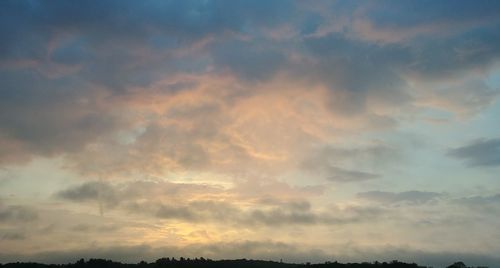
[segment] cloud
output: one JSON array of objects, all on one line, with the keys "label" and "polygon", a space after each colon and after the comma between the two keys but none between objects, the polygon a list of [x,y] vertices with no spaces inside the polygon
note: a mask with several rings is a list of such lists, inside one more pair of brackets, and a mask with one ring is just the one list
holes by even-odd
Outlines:
[{"label": "cloud", "polygon": [[300,166],[304,171],[320,174],[328,180],[336,182],[357,182],[379,178],[382,176],[374,172],[365,171],[366,169],[373,170],[373,167],[386,167],[388,163],[393,163],[401,158],[401,153],[397,148],[384,144],[377,143],[373,144],[360,146],[337,146],[333,145],[316,148],[303,158]]},{"label": "cloud", "polygon": [[[90,1],[77,5],[71,2],[5,1],[0,4],[0,168],[39,158],[56,158],[47,175],[33,177],[45,190],[60,182],[57,169],[68,169],[84,180],[59,190],[47,201],[41,196],[8,197],[20,202],[0,206],[0,222],[8,227],[27,222],[36,230],[25,234],[29,239],[15,241],[26,248],[49,245],[60,238],[73,248],[96,245],[82,253],[132,258],[133,252],[148,254],[155,245],[167,243],[183,245],[196,241],[211,241],[215,244],[199,245],[200,252],[221,256],[251,252],[260,257],[283,254],[321,256],[332,249],[307,245],[296,252],[294,246],[269,242],[280,251],[267,254],[268,247],[259,242],[224,244],[229,238],[260,238],[275,235],[289,242],[306,234],[311,244],[327,244],[328,237],[367,243],[399,241],[437,250],[460,247],[456,234],[473,233],[466,247],[497,250],[495,237],[487,237],[487,224],[496,220],[496,196],[473,196],[457,201],[431,189],[419,191],[369,191],[358,188],[392,181],[394,177],[415,172],[401,168],[406,143],[390,143],[408,131],[418,131],[422,116],[450,112],[449,124],[476,116],[495,103],[500,93],[492,82],[500,58],[499,5],[493,1],[424,2],[417,5],[407,0],[382,2],[330,1],[307,3],[292,1]],[[448,155],[475,167],[499,166],[500,142],[493,137],[448,150]],[[93,249],[116,242],[117,237],[129,244],[143,242],[152,246],[105,249],[103,254]],[[22,183],[10,178],[8,188],[25,193]],[[427,151],[412,152],[412,160],[426,162]],[[39,171],[31,166],[21,166],[18,171],[24,175]],[[40,201],[42,209],[16,205]],[[408,228],[418,228],[420,237],[409,237]],[[54,252],[54,258],[67,258],[69,252]],[[93,210],[97,208],[113,212],[100,216]],[[486,221],[466,219],[473,214]],[[486,227],[473,232],[471,225]],[[52,233],[41,230],[52,225]],[[9,234],[20,230],[7,228]]]},{"label": "cloud", "polygon": [[32,208],[26,206],[16,205],[4,205],[0,203],[0,222],[13,222],[17,223],[30,222],[34,221],[38,219],[38,215],[37,211]]},{"label": "cloud", "polygon": [[314,209],[308,205],[297,206],[295,202],[285,202],[279,205],[265,205],[259,204],[243,206],[238,206],[225,202],[203,201],[195,201],[184,205],[172,205],[145,203],[131,208],[137,211],[146,211],[154,207],[158,208],[155,216],[161,219],[166,219],[177,220],[194,223],[198,222],[202,222],[206,223],[210,222],[238,228],[251,228],[265,227],[269,228],[299,226],[309,226],[313,225],[322,226],[337,226],[351,224],[362,223],[368,221],[376,221],[386,211],[373,207],[350,207],[342,208],[334,207],[329,210],[324,210]]},{"label": "cloud", "polygon": [[434,192],[416,191],[397,192],[375,191],[369,191],[367,192],[361,192],[357,194],[357,197],[371,202],[376,202],[389,205],[393,204],[404,203],[412,205],[416,205],[423,204],[436,200],[443,196],[443,194]]},{"label": "cloud", "polygon": [[12,233],[7,233],[3,234],[0,238],[0,240],[22,240],[26,239],[26,238],[25,234],[17,232],[10,232]]},{"label": "cloud", "polygon": [[[304,43],[308,49],[312,64],[300,72],[300,76],[325,85],[330,89],[330,104],[332,111],[346,116],[369,115],[383,119],[378,125],[385,121],[389,123],[394,116],[394,109],[410,110],[412,106],[431,99],[447,103],[443,108],[435,103],[431,107],[447,109],[452,112],[457,112],[457,107],[465,106],[469,113],[474,114],[492,104],[492,97],[497,95],[498,91],[476,80],[484,80],[484,75],[478,75],[491,68],[497,62],[500,55],[496,45],[500,40],[497,32],[492,29],[481,29],[477,32],[467,33],[437,42],[432,39],[428,41],[405,44],[381,44],[359,41],[337,33],[324,36],[306,38]],[[448,87],[448,90],[441,90]]]},{"label": "cloud", "polygon": [[0,162],[22,160],[34,155],[51,156],[82,150],[86,144],[113,131],[117,126],[121,125],[119,117],[112,115],[109,108],[99,104],[95,94],[99,95],[96,90],[90,90],[88,84],[77,82],[73,79],[46,79],[35,73],[21,71],[19,72],[0,72],[2,79],[2,86],[0,90],[0,142],[6,145],[9,151],[0,152]]},{"label": "cloud", "polygon": [[91,233],[92,232],[101,233],[105,233],[107,234],[118,231],[121,227],[117,225],[110,224],[98,225],[92,224],[88,224],[80,223],[82,224],[77,224],[71,227],[70,228],[71,231],[80,232],[87,234]]},{"label": "cloud", "polygon": [[460,147],[454,148],[449,150],[447,154],[452,157],[462,160],[469,166],[474,167],[494,167],[500,165],[500,139],[496,138],[491,139],[478,139],[473,141],[466,145]]},{"label": "cloud", "polygon": [[[353,23],[353,32],[360,38],[380,42],[408,42],[418,38],[425,38],[443,36],[451,36],[458,33],[490,24],[495,24],[499,22],[497,14],[500,7],[493,1],[482,1],[479,3],[470,3],[466,1],[452,2],[454,1],[442,1],[438,3],[432,2],[423,2],[416,5],[410,1],[400,1],[396,2],[388,1],[383,1],[376,4],[369,4],[358,7],[358,11]],[[410,9],[414,11],[410,15],[401,11]]]},{"label": "cloud", "polygon": [[[145,180],[143,181],[134,181],[118,183],[111,183],[104,181],[91,181],[64,189],[53,194],[55,198],[71,201],[77,203],[98,204],[100,207],[100,213],[103,213],[102,208],[113,209],[124,207],[131,211],[143,212],[160,207],[157,213],[160,217],[172,214],[175,214],[175,218],[183,218],[182,215],[186,218],[190,215],[189,211],[183,212],[183,208],[174,208],[161,204],[161,201],[175,202],[180,199],[192,197],[204,194],[208,195],[222,193],[222,189],[214,186],[199,184],[191,184],[150,181]],[[139,207],[139,200],[146,200],[154,204],[154,208]]]},{"label": "cloud", "polygon": [[468,209],[472,212],[480,215],[484,214],[489,215],[497,215],[500,211],[500,194],[494,194],[496,195],[483,196],[485,195],[480,195],[465,197],[454,200],[454,204]]},{"label": "cloud", "polygon": [[[401,116],[422,109],[441,107],[454,113],[474,115],[493,103],[498,93],[484,82],[484,73],[499,59],[496,5],[488,2],[481,5],[459,4],[459,12],[449,12],[445,3],[416,8],[419,15],[405,16],[409,3],[320,3],[308,6],[292,1],[274,1],[250,4],[244,1],[225,3],[218,1],[170,3],[149,2],[138,4],[132,1],[99,3],[93,1],[77,7],[67,3],[18,3],[5,0],[2,4],[2,20],[0,30],[3,42],[0,48],[0,143],[4,149],[0,154],[1,165],[25,162],[35,156],[49,157],[63,156],[70,167],[87,174],[144,171],[162,173],[165,169],[211,171],[226,173],[260,170],[270,173],[289,169],[294,157],[312,145],[354,131],[392,128],[397,126]],[[366,17],[374,31],[417,32],[434,25],[459,23],[456,14],[463,14],[466,26],[459,26],[453,34],[441,34],[444,28],[436,27],[436,35],[417,40],[407,37],[380,42],[357,30],[359,17]],[[369,171],[337,166],[337,168],[366,174],[345,173],[343,177],[368,175]],[[428,20],[421,20],[420,14],[429,14]],[[331,32],[326,29],[332,25],[338,25]],[[346,15],[353,15],[353,20],[345,20]]]},{"label": "cloud", "polygon": [[101,182],[88,182],[55,193],[55,197],[78,203],[86,203],[91,205],[104,204],[106,208],[150,218],[191,223],[216,223],[217,225],[255,227],[265,227],[303,225],[340,225],[361,222],[368,220],[373,221],[385,212],[374,207],[332,207],[327,210],[322,208],[313,208],[309,201],[298,195],[289,196],[269,195],[265,193],[258,195],[249,195],[238,188],[223,189],[206,185],[143,181],[133,181],[135,182],[113,184]]},{"label": "cloud", "polygon": [[494,89],[489,86],[483,81],[479,79],[474,79],[462,81],[456,79],[459,81],[449,85],[447,84],[443,86],[435,86],[435,89],[431,91],[426,99],[422,99],[420,105],[439,107],[446,110],[453,112],[458,116],[464,118],[473,116],[494,103],[499,93],[499,89]]},{"label": "cloud", "polygon": [[[25,161],[34,155],[51,156],[84,150],[86,146],[100,141],[130,127],[118,124],[121,111],[110,100],[137,87],[147,87],[164,78],[179,73],[201,73],[211,60],[195,51],[200,49],[215,35],[225,39],[224,35],[232,36],[231,32],[239,32],[242,27],[268,25],[279,23],[288,12],[290,3],[276,1],[254,5],[238,1],[223,5],[219,1],[171,3],[157,3],[152,1],[144,4],[110,2],[105,4],[94,2],[77,7],[71,4],[25,3],[2,2],[2,25],[17,25],[18,29],[31,34],[21,35],[7,27],[0,27],[0,34],[5,41],[0,49],[1,105],[0,118],[1,134],[0,141],[10,152],[1,152],[0,161],[8,163]],[[20,65],[15,62],[33,62],[28,65]],[[227,55],[219,53],[219,58],[223,59]],[[129,10],[134,10],[134,16],[130,16]],[[111,11],[119,17],[109,16]],[[127,117],[125,122],[129,123],[132,118]],[[94,16],[102,16],[101,21]],[[118,19],[125,16],[126,20]]]},{"label": "cloud", "polygon": [[[109,184],[101,182],[87,182],[82,185],[57,192],[56,195],[59,198],[69,200],[75,202],[84,202],[93,201],[98,202],[101,207],[103,204],[107,207],[115,207],[120,202],[114,188],[109,185]],[[102,213],[102,207],[101,209],[101,215]]]},{"label": "cloud", "polygon": [[287,58],[282,48],[272,46],[268,47],[262,46],[256,46],[253,42],[239,41],[235,41],[233,42],[226,42],[222,44],[215,43],[213,55],[214,62],[218,68],[216,69],[226,70],[247,81],[265,81],[273,78],[278,71],[284,68],[287,63]]},{"label": "cloud", "polygon": [[330,167],[328,171],[335,175],[333,175],[326,178],[327,180],[339,182],[354,182],[361,181],[378,178],[380,175],[372,173],[360,171],[351,170],[347,170],[335,167]]}]

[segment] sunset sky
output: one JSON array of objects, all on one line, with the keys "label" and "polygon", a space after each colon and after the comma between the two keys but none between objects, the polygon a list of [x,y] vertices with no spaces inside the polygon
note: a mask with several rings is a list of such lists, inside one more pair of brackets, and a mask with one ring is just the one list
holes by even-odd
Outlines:
[{"label": "sunset sky", "polygon": [[72,262],[80,258],[106,258],[126,262],[151,261],[160,257],[253,258],[297,262],[401,260],[440,267],[462,259],[468,265],[500,266],[500,1],[393,0],[389,1],[208,1],[150,1],[67,1],[1,0],[0,5],[0,263],[15,261]]}]

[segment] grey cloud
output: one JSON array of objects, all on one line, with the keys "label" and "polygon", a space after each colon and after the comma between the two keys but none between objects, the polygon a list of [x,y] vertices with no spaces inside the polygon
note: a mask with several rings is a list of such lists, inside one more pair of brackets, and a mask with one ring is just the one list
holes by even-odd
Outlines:
[{"label": "grey cloud", "polygon": [[[445,20],[457,22],[465,20],[475,20],[484,21],[485,19],[494,20],[498,20],[497,14],[500,12],[500,5],[495,1],[484,0],[472,3],[468,1],[461,1],[445,0],[437,3],[430,0],[423,1],[418,4],[408,0],[398,1],[386,0],[378,5],[372,5],[370,11],[370,17],[373,21],[377,21],[382,26],[406,28],[428,22],[435,23],[440,22]],[[409,7],[414,11],[409,14],[402,14],[396,10],[407,10]]]},{"label": "grey cloud", "polygon": [[374,145],[359,147],[353,147],[349,148],[334,146],[324,146],[311,153],[310,157],[305,159],[303,162],[304,167],[315,166],[315,163],[326,162],[343,162],[355,159],[357,160],[362,159],[367,162],[373,162],[380,166],[391,162],[401,157],[397,149],[391,146],[383,144]]},{"label": "grey cloud", "polygon": [[98,201],[103,203],[110,207],[116,206],[120,201],[114,188],[108,184],[103,182],[87,182],[83,184],[74,188],[70,188],[56,193],[56,197],[76,202]]},{"label": "grey cloud", "polygon": [[146,213],[164,219],[174,219],[190,221],[197,221],[216,218],[222,220],[225,214],[231,215],[235,208],[228,203],[209,201],[195,201],[187,204],[179,203],[181,199],[197,194],[220,193],[221,189],[205,185],[175,183],[165,182],[143,181],[132,181],[132,182],[117,184],[112,184],[105,182],[87,182],[80,185],[68,188],[55,193],[55,197],[79,203],[101,203],[112,209],[124,209],[129,212],[142,214]]},{"label": "grey cloud", "polygon": [[[33,155],[51,156],[80,151],[88,145],[127,127],[118,123],[116,107],[100,106],[97,95],[113,95],[101,103],[108,103],[110,99],[126,93],[130,87],[147,86],[168,75],[179,73],[201,73],[210,63],[210,57],[196,53],[186,53],[182,56],[173,55],[179,50],[185,49],[215,35],[221,40],[243,30],[275,25],[284,22],[293,4],[286,1],[272,1],[255,5],[245,1],[233,1],[226,3],[215,1],[200,2],[196,1],[170,2],[147,1],[141,4],[131,1],[111,1],[104,3],[97,1],[90,1],[82,4],[33,2],[23,3],[5,0],[1,4],[0,35],[4,41],[0,46],[0,116],[0,144],[11,145],[0,153],[0,164],[28,160]],[[195,165],[206,160],[185,157],[180,161],[188,165]],[[258,69],[250,66],[241,68],[244,73],[260,75]],[[178,86],[166,90],[179,91]],[[223,55],[219,58],[226,63]]]},{"label": "grey cloud", "polygon": [[233,73],[245,80],[256,81],[268,80],[268,79],[273,77],[275,73],[286,65],[287,59],[283,52],[282,53],[283,48],[268,47],[262,46],[256,46],[254,42],[248,42],[240,41],[238,42],[227,42],[223,44],[214,44],[215,49],[213,54],[214,62],[223,70],[227,69],[228,71]]},{"label": "grey cloud", "polygon": [[500,205],[500,194],[495,194],[497,195],[485,196],[476,196],[459,199],[460,201],[471,205],[477,205],[492,204],[496,204]]},{"label": "grey cloud", "polygon": [[198,215],[193,212],[189,207],[183,206],[179,207],[163,205],[160,205],[160,207],[157,212],[156,215],[157,217],[165,219],[178,219],[188,221],[199,221],[202,215]]},{"label": "grey cloud", "polygon": [[292,210],[305,211],[309,210],[311,208],[311,204],[307,201],[303,200],[281,200],[270,197],[266,197],[258,200],[258,204],[261,204],[265,206],[287,207],[288,208]]},{"label": "grey cloud", "polygon": [[0,240],[22,240],[26,239],[26,238],[25,234],[17,232],[8,232],[10,233],[6,233],[0,236],[1,239]]},{"label": "grey cloud", "polygon": [[243,209],[239,208],[226,202],[202,201],[198,201],[178,206],[161,204],[156,216],[165,219],[175,219],[189,221],[210,221],[239,226],[257,225],[266,226],[314,224],[318,223],[317,219],[322,217],[310,211],[309,207],[305,208],[286,205],[282,207],[270,206],[272,207],[253,209],[255,208]]},{"label": "grey cloud", "polygon": [[443,106],[447,106],[448,109],[455,112],[460,116],[468,116],[476,114],[487,107],[493,104],[500,92],[499,90],[491,88],[484,82],[480,80],[471,80],[473,81],[468,81],[460,85],[442,89],[438,89],[433,92],[435,96],[442,100]]},{"label": "grey cloud", "polygon": [[195,201],[182,205],[164,204],[156,205],[158,208],[155,216],[162,219],[172,219],[196,222],[203,221],[228,222],[235,222],[239,220],[243,212],[242,210],[228,202],[213,201],[207,200],[201,200],[199,201]]},{"label": "grey cloud", "polygon": [[71,231],[80,232],[86,233],[87,234],[91,232],[104,233],[109,234],[107,233],[114,232],[120,229],[121,227],[117,225],[105,225],[85,224],[78,224],[71,227],[70,228]]},{"label": "grey cloud", "polygon": [[113,184],[105,181],[92,181],[83,183],[54,193],[55,197],[64,199],[75,202],[81,202],[96,201],[100,199],[110,205],[117,205],[122,202],[151,197],[168,197],[173,198],[184,197],[204,193],[219,193],[223,190],[214,186],[201,184],[179,183],[175,183],[164,181],[137,180]]},{"label": "grey cloud", "polygon": [[385,204],[392,204],[405,203],[415,205],[427,203],[437,199],[443,196],[443,194],[434,192],[416,191],[397,192],[375,191],[370,191],[366,192],[361,192],[357,194],[357,197],[369,201],[377,202]]},{"label": "grey cloud", "polygon": [[252,210],[250,214],[246,216],[243,222],[244,225],[265,226],[269,226],[306,225],[316,225],[339,226],[347,224],[353,224],[365,222],[376,222],[382,215],[386,215],[386,210],[374,207],[348,207],[344,209],[334,208],[322,211],[315,211],[311,209],[299,207],[300,208],[280,207],[272,207],[265,209],[258,209]]},{"label": "grey cloud", "polygon": [[326,179],[337,182],[355,182],[368,180],[373,179],[380,177],[380,176],[381,175],[362,171],[353,170],[349,170],[331,166],[328,169],[329,173],[334,175],[329,175]]},{"label": "grey cloud", "polygon": [[[354,14],[363,3],[334,3],[332,8],[318,12],[292,1],[267,1],[258,3],[245,1],[185,1],[179,2],[89,1],[83,4],[37,1],[31,2],[1,1],[0,6],[0,35],[4,41],[0,46],[0,144],[7,149],[0,152],[0,162],[5,163],[27,160],[33,155],[52,156],[82,153],[90,145],[101,142],[111,144],[107,139],[122,130],[130,130],[133,119],[125,117],[124,108],[113,101],[146,88],[161,79],[179,74],[198,75],[218,75],[226,70],[241,81],[266,82],[278,73],[287,73],[289,78],[327,85],[331,92],[329,100],[332,111],[337,114],[366,117],[370,123],[379,127],[390,127],[398,123],[394,116],[372,110],[373,103],[386,107],[411,107],[416,100],[404,77],[414,75],[425,80],[445,79],[476,70],[489,68],[499,57],[499,36],[497,22],[479,28],[475,24],[454,34],[429,38],[410,43],[386,44],[352,37],[352,26],[346,25],[345,31],[331,33],[322,36],[313,34],[330,20],[323,13],[338,15],[338,11]],[[417,15],[404,12],[411,3],[372,4],[367,15],[378,27],[416,27],[427,22],[457,21],[457,14],[462,14],[467,21],[490,21],[498,11],[497,3],[485,2],[481,5],[459,3],[455,14],[446,8],[450,3],[429,3],[428,7],[418,6]],[[167,144],[155,153],[172,156],[182,167],[204,169],[210,168],[210,158],[203,147],[191,141],[204,135],[227,143],[215,118],[194,129],[205,133],[184,133],[175,129],[158,129],[153,121],[143,138],[156,137],[148,132],[163,131],[183,142]],[[498,93],[486,86],[478,90],[451,89],[441,93],[457,106],[467,106],[470,111],[477,112],[491,104]],[[279,25],[290,27],[293,34],[284,41],[266,36],[265,31],[280,31]],[[122,168],[137,160],[127,153],[114,161]],[[189,86],[181,85],[167,86],[163,94],[167,95]],[[113,144],[116,151],[128,151],[123,145]],[[297,36],[296,29],[304,29],[307,33]],[[217,115],[224,112],[217,109],[210,114]],[[203,114],[203,110],[194,110],[195,114]],[[71,159],[81,161],[89,156]]]},{"label": "grey cloud", "polygon": [[96,92],[88,89],[88,85],[71,78],[52,79],[48,80],[31,71],[7,72],[0,71],[1,82],[0,93],[0,143],[4,143],[11,149],[0,152],[0,163],[14,159],[23,159],[23,156],[37,155],[50,156],[65,153],[79,151],[88,143],[111,132],[121,123],[119,118],[109,113],[108,107],[97,105],[95,97]]},{"label": "grey cloud", "polygon": [[[102,203],[108,208],[159,219],[192,222],[212,222],[234,226],[245,226],[268,227],[288,225],[338,225],[361,222],[368,220],[372,221],[384,214],[384,210],[371,207],[352,207],[344,209],[338,209],[320,210],[313,208],[309,202],[303,199],[277,200],[269,197],[244,199],[249,203],[244,206],[238,206],[229,201],[217,201],[209,199],[198,199],[194,201],[188,201],[190,196],[203,193],[224,194],[221,189],[192,184],[178,184],[163,182],[136,181],[114,185],[100,182],[90,182],[55,193],[55,197],[74,202],[94,203]],[[85,225],[74,227],[88,230],[96,228]]]},{"label": "grey cloud", "polygon": [[[425,39],[407,44],[381,44],[353,39],[343,34],[335,33],[324,36],[306,38],[304,43],[310,54],[315,60],[313,65],[298,69],[301,77],[310,77],[312,81],[318,81],[328,86],[331,90],[331,108],[334,112],[346,115],[357,115],[361,114],[376,115],[370,108],[370,103],[374,102],[387,106],[403,107],[410,106],[418,100],[412,92],[421,88],[412,89],[407,82],[408,77],[415,77],[419,80],[426,81],[444,81],[461,77],[466,73],[488,69],[500,58],[499,46],[500,38],[496,25],[461,33],[450,38],[442,37],[439,42],[434,38]],[[472,114],[492,103],[490,96],[496,96],[498,91],[484,86],[484,90],[477,91],[451,90],[447,93],[454,97],[448,101],[459,105],[465,102]]]},{"label": "grey cloud", "polygon": [[285,225],[292,224],[307,225],[316,224],[326,217],[324,217],[312,212],[308,207],[292,207],[286,208],[273,208],[265,210],[259,209],[253,210],[250,214],[247,220],[251,223],[258,224],[273,226]]},{"label": "grey cloud", "polygon": [[500,215],[500,193],[495,195],[483,196],[473,196],[465,197],[453,200],[453,204],[460,206],[461,208],[465,208],[470,210],[470,212],[477,213],[480,215],[492,215],[490,216]]},{"label": "grey cloud", "polygon": [[271,227],[281,226],[308,225],[337,225],[352,224],[367,221],[374,221],[384,214],[385,210],[372,207],[352,207],[340,210],[336,209],[320,211],[313,210],[309,205],[298,205],[294,202],[286,204],[268,206],[264,207],[252,206],[245,209],[238,208],[227,203],[221,202],[194,202],[186,206],[174,207],[170,207],[165,211],[162,205],[159,211],[165,214],[157,214],[158,217],[194,221],[205,220],[238,226]]},{"label": "grey cloud", "polygon": [[498,47],[500,43],[500,35],[497,30],[499,23],[484,28],[468,31],[456,36],[437,42],[430,40],[423,41],[422,44],[418,43],[413,46],[412,50],[415,56],[412,61],[412,65],[408,69],[409,72],[414,72],[424,78],[434,79],[447,78],[455,78],[468,71],[473,70],[481,71],[489,68],[493,64],[498,61],[500,54]]},{"label": "grey cloud", "polygon": [[30,222],[34,221],[38,219],[38,215],[37,211],[32,208],[24,206],[16,205],[4,205],[0,204],[0,222],[16,222],[21,223],[26,222]]},{"label": "grey cloud", "polygon": [[468,165],[474,167],[492,167],[500,165],[500,139],[496,138],[491,139],[478,139],[469,143],[469,144],[449,150],[447,154],[453,157],[464,161]]},{"label": "grey cloud", "polygon": [[[485,25],[498,23],[498,15],[500,11],[500,6],[494,1],[485,0],[472,3],[467,1],[452,1],[446,0],[437,2],[431,1],[423,1],[416,4],[411,1],[394,1],[388,0],[377,3],[377,5],[367,5],[359,9],[364,11],[359,14],[359,19],[368,21],[371,25],[373,33],[379,33],[380,39],[375,38],[375,36],[363,36],[363,32],[360,33],[362,38],[372,38],[377,41],[388,42],[406,42],[415,38],[435,37],[439,35],[453,35],[458,32]],[[412,10],[412,12],[401,12],[404,10]],[[385,33],[386,39],[383,38]]]},{"label": "grey cloud", "polygon": [[[380,174],[365,171],[364,169],[371,169],[374,167],[381,167],[400,159],[400,152],[394,148],[381,144],[371,146],[347,148],[331,146],[324,146],[309,153],[300,163],[300,167],[305,171],[322,174],[327,180],[339,182],[356,182],[379,178]],[[347,168],[345,167],[353,164],[355,162],[356,168]]]},{"label": "grey cloud", "polygon": [[[154,69],[181,69],[189,72],[189,64],[177,62],[169,67],[158,61],[154,61],[155,68],[151,68],[141,63],[140,68],[120,68],[129,61],[138,62],[138,58],[134,51],[142,46],[158,54],[187,46],[209,36],[218,35],[222,38],[230,32],[239,33],[265,26],[269,27],[284,22],[291,15],[293,3],[285,1],[273,1],[255,4],[244,1],[233,1],[229,3],[218,1],[183,1],[182,3],[149,1],[139,4],[132,1],[111,1],[104,3],[93,1],[77,5],[73,3],[16,3],[7,1],[2,3],[3,17],[2,25],[16,25],[25,31],[33,32],[33,35],[21,35],[7,27],[0,28],[0,33],[6,41],[0,50],[2,57],[24,57],[29,59],[44,60],[50,42],[63,33],[79,40],[70,49],[58,48],[53,56],[59,62],[82,62],[82,52],[88,56],[84,62],[95,61],[80,74],[98,83],[121,87],[125,85],[120,79],[135,84],[150,83],[143,78],[152,78],[160,73]],[[107,79],[101,73],[105,71]],[[98,53],[104,49],[106,53]]]},{"label": "grey cloud", "polygon": [[330,102],[332,111],[345,115],[355,115],[371,113],[367,106],[370,100],[374,99],[386,105],[394,105],[403,106],[412,100],[411,95],[404,89],[408,87],[405,81],[398,74],[399,70],[410,63],[411,53],[405,48],[397,46],[381,46],[355,41],[338,34],[333,34],[328,36],[307,38],[304,42],[310,53],[318,62],[312,66],[306,66],[307,70],[300,71],[302,76],[309,77],[316,81],[320,81],[328,86],[332,92]]}]

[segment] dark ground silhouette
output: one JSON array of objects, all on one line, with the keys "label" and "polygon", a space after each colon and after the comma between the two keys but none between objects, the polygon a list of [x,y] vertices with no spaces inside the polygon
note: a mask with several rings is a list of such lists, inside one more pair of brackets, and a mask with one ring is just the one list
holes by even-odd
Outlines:
[{"label": "dark ground silhouette", "polygon": [[[18,262],[14,263],[0,264],[0,268],[178,268],[269,268],[425,268],[425,266],[420,266],[414,263],[405,263],[397,261],[387,262],[376,262],[370,263],[366,262],[360,263],[350,263],[328,262],[316,264],[305,263],[301,264],[287,263],[271,261],[241,259],[235,260],[213,260],[202,258],[189,259],[180,257],[180,259],[170,258],[162,258],[150,263],[142,261],[136,264],[128,264],[102,259],[90,259],[86,261],[82,259],[74,263],[64,264],[46,264],[26,262]],[[448,268],[471,268],[460,262],[448,266]]]}]

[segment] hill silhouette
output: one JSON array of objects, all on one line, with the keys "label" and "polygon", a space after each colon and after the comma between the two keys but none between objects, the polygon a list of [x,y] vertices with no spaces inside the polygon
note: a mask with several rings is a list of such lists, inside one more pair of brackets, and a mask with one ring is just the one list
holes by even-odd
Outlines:
[{"label": "hill silhouette", "polygon": [[[301,264],[259,260],[235,259],[237,260],[214,260],[202,258],[197,258],[193,259],[180,257],[179,259],[171,258],[162,258],[150,263],[143,261],[136,264],[124,263],[103,259],[90,259],[86,262],[83,258],[74,263],[64,264],[46,264],[30,262],[18,262],[14,263],[0,264],[0,268],[427,268],[424,266],[420,266],[414,263],[406,263],[395,260],[391,262],[377,262],[349,263],[329,262],[313,264],[309,263],[301,263]],[[461,261],[448,266],[448,268],[468,268]]]}]

